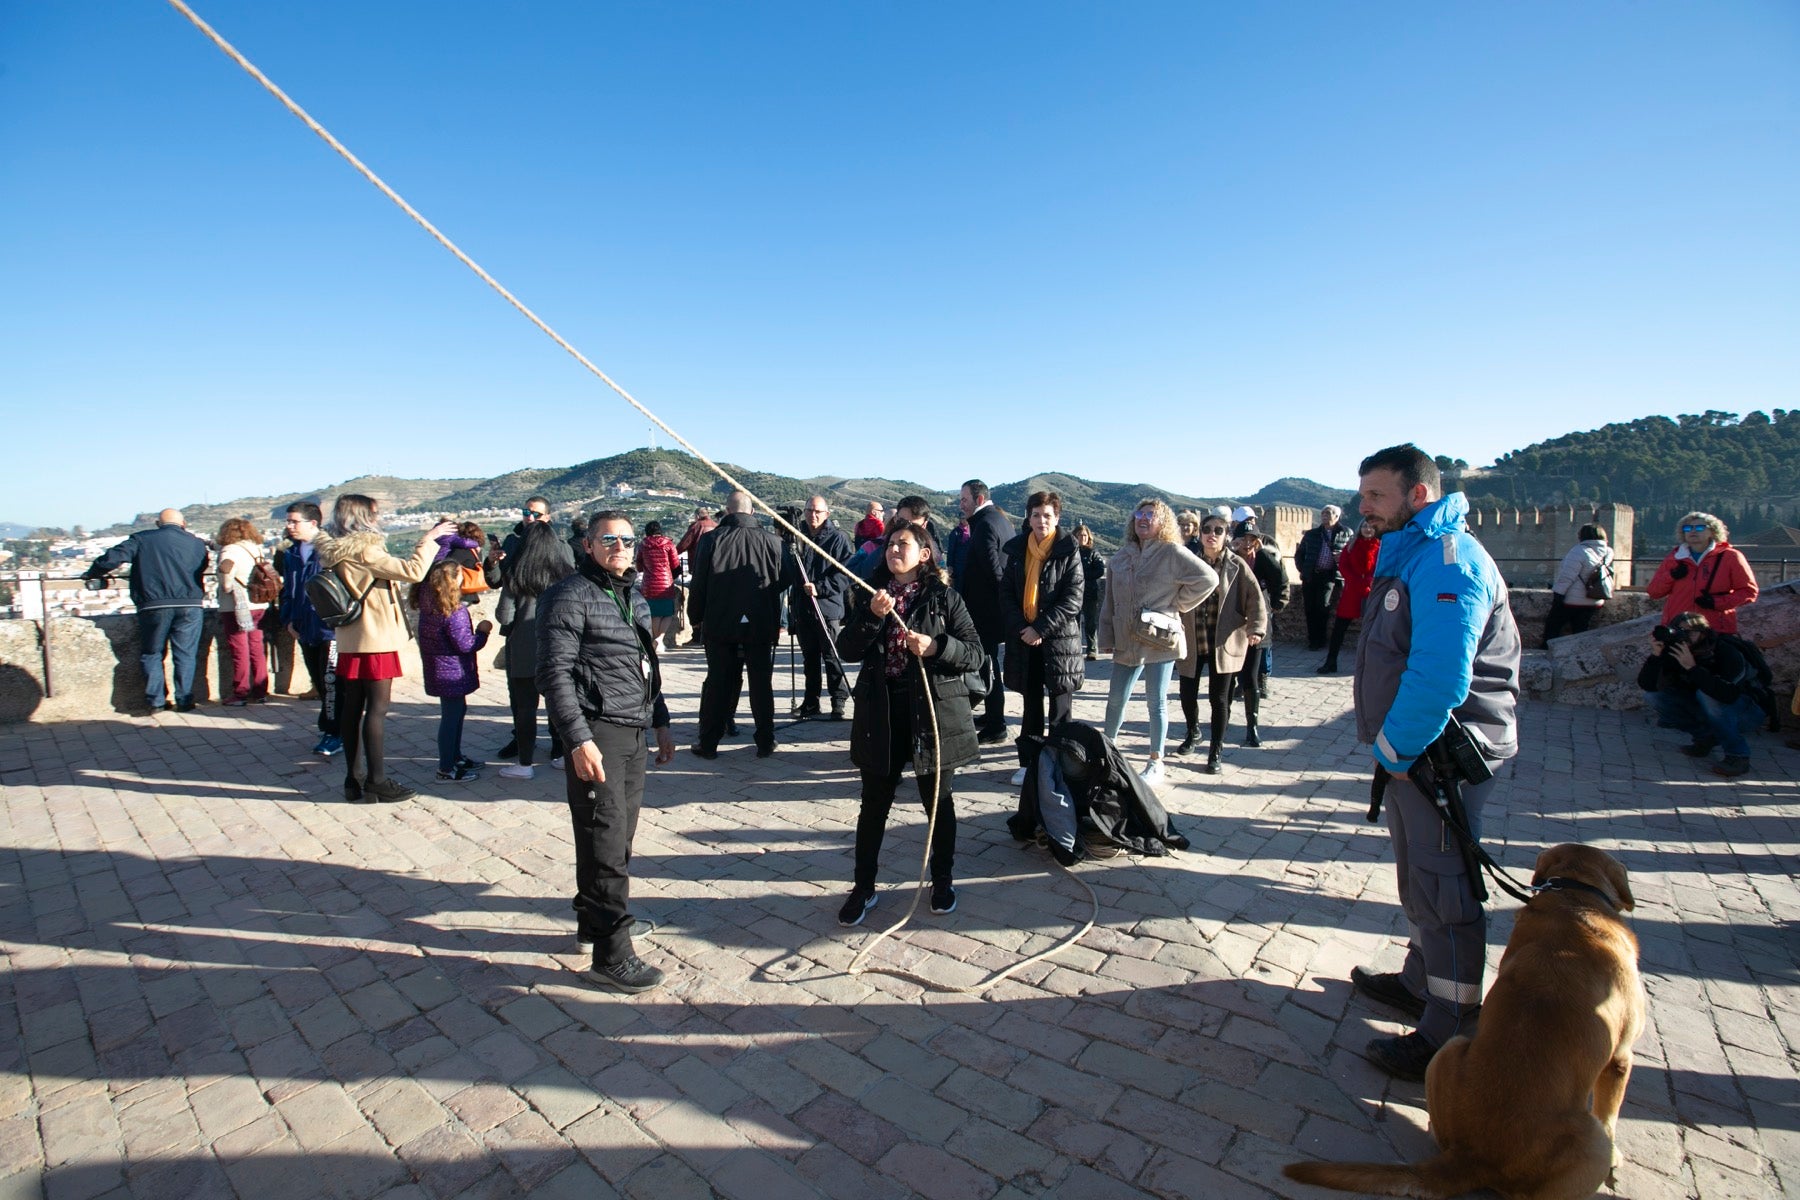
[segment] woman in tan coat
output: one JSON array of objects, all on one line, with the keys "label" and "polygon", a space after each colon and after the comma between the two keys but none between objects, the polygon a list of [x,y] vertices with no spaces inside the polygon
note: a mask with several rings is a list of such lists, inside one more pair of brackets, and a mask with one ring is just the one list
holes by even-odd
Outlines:
[{"label": "woman in tan coat", "polygon": [[1136,506],[1121,546],[1107,566],[1108,585],[1099,619],[1100,652],[1112,654],[1113,664],[1106,714],[1105,735],[1115,740],[1123,723],[1125,705],[1140,676],[1145,678],[1151,737],[1151,758],[1140,776],[1154,787],[1164,780],[1163,748],[1167,730],[1166,698],[1175,663],[1187,653],[1180,615],[1200,605],[1218,584],[1215,572],[1177,542],[1176,518],[1167,504],[1159,499],[1145,499]]},{"label": "woman in tan coat", "polygon": [[217,577],[220,638],[227,645],[232,671],[232,693],[223,703],[233,708],[268,700],[268,667],[260,625],[268,604],[254,604],[248,590],[255,565],[263,559],[262,537],[253,524],[244,518],[234,517],[223,523],[217,539],[219,546]]},{"label": "woman in tan coat", "polygon": [[[399,584],[420,582],[432,566],[438,537],[456,532],[455,522],[443,521],[425,531],[409,559],[399,559],[387,553],[379,525],[377,501],[364,495],[348,494],[338,496],[326,534],[315,540],[323,569],[334,571],[351,591],[362,598],[362,616],[337,628],[340,734],[345,745],[345,798],[356,803],[393,802],[409,799],[415,792],[387,777],[384,764],[384,723],[391,700],[392,681],[401,675],[399,653],[409,637]],[[361,782],[357,775],[357,755],[360,744],[368,770]]]},{"label": "woman in tan coat", "polygon": [[[1203,771],[1218,774],[1221,744],[1232,701],[1233,687],[1249,653],[1257,649],[1267,633],[1267,613],[1262,591],[1251,564],[1231,550],[1227,543],[1228,526],[1225,517],[1208,514],[1200,526],[1201,560],[1218,575],[1218,586],[1199,607],[1182,615],[1187,644],[1179,666],[1181,681],[1180,697],[1187,725],[1186,737],[1173,753],[1182,754],[1192,750],[1196,739],[1198,683],[1203,668],[1210,673],[1209,688],[1211,735],[1208,758]],[[1247,744],[1260,744],[1255,721],[1254,694],[1246,696]]]}]

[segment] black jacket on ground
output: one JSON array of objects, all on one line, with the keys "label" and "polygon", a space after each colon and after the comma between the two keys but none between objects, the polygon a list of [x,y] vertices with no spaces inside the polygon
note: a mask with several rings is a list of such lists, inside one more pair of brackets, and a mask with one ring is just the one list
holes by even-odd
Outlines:
[{"label": "black jacket on ground", "polygon": [[1000,592],[1000,581],[1005,565],[1004,545],[1014,537],[1014,526],[991,502],[968,519],[970,538],[964,562],[962,596],[970,615],[984,642],[1000,642],[1006,637],[1005,619]]},{"label": "black jacket on ground", "polygon": [[[1009,830],[1018,842],[1032,841],[1041,823],[1038,807],[1040,748],[1052,751],[1080,820],[1119,847],[1136,854],[1163,856],[1171,849],[1189,849],[1190,842],[1174,828],[1160,800],[1100,729],[1071,719],[1054,726],[1045,739],[1026,739],[1040,744],[1028,747],[1027,776],[1021,788],[1018,810],[1008,821]],[[1074,855],[1055,847],[1058,859],[1067,865],[1085,856],[1078,844]]]},{"label": "black jacket on ground", "polygon": [[1252,563],[1255,576],[1267,599],[1267,609],[1272,614],[1283,609],[1289,601],[1290,586],[1278,552],[1265,544],[1257,553]]},{"label": "black jacket on ground", "polygon": [[[941,748],[941,770],[946,773],[980,758],[965,675],[980,669],[985,657],[979,637],[962,599],[937,574],[929,577],[906,620],[909,629],[933,637],[937,652],[923,659],[937,721],[937,739],[917,735],[931,727],[916,663],[909,663],[906,675],[915,736],[913,762],[917,774],[926,775],[934,770],[934,753]],[[852,763],[858,767],[883,774],[892,771],[884,631],[892,617],[876,618],[870,609],[871,595],[861,592],[837,640],[838,654],[846,661],[862,661],[853,694],[855,703],[850,742]],[[885,588],[892,577],[884,562],[869,581],[878,590]]]},{"label": "black jacket on ground", "polygon": [[1026,622],[1023,609],[1024,578],[1029,532],[1017,535],[1004,546],[1006,558],[1001,583],[1001,599],[1006,639],[1009,649],[1004,662],[1004,682],[1009,691],[1024,692],[1026,675],[1025,647],[1018,637],[1029,624],[1043,639],[1046,687],[1052,696],[1078,692],[1085,678],[1081,617],[1084,594],[1084,574],[1074,537],[1058,530],[1039,572],[1036,621]]},{"label": "black jacket on ground", "polygon": [[208,551],[206,543],[180,526],[168,525],[134,533],[99,556],[82,577],[91,579],[107,577],[128,562],[132,567],[128,588],[132,602],[140,611],[168,607],[198,607],[204,603]]},{"label": "black jacket on ground", "polygon": [[[590,558],[576,572],[553,585],[537,599],[536,681],[545,701],[549,721],[564,746],[573,748],[593,739],[592,721],[630,727],[662,727],[669,724],[647,603],[634,587],[635,571],[619,579],[612,576]],[[620,606],[622,601],[633,617],[628,625]]]},{"label": "black jacket on ground", "polygon": [[[844,617],[846,596],[851,586],[848,577],[824,559],[818,552],[795,541],[789,549],[804,572],[805,580],[814,583],[820,613],[826,621],[841,621]],[[804,534],[840,563],[847,563],[855,551],[847,537],[829,520],[815,531],[800,526]],[[801,577],[795,573],[789,599],[790,623],[795,613],[811,614],[812,606],[803,589]]]},{"label": "black jacket on ground", "polygon": [[707,639],[775,643],[780,633],[780,588],[797,580],[797,572],[786,558],[779,536],[763,528],[752,513],[735,513],[724,516],[717,527],[700,537],[692,554],[688,611],[691,622],[704,627]]}]

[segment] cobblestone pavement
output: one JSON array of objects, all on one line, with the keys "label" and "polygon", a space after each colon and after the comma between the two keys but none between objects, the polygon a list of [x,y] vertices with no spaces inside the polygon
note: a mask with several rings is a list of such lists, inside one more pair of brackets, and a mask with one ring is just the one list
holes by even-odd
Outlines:
[{"label": "cobblestone pavement", "polygon": [[[1420,1086],[1390,1083],[1358,1056],[1366,1039],[1399,1028],[1347,987],[1351,964],[1398,965],[1402,924],[1384,831],[1363,822],[1367,778],[1349,726],[1346,678],[1277,677],[1261,751],[1230,745],[1221,777],[1175,766],[1165,799],[1195,849],[1166,859],[1121,858],[1077,867],[1101,900],[1098,926],[1075,948],[976,997],[933,993],[890,975],[842,973],[867,938],[904,911],[922,851],[922,811],[898,804],[885,852],[882,900],[863,929],[838,928],[857,802],[840,724],[797,725],[765,762],[741,738],[710,764],[685,753],[652,775],[634,865],[637,906],[660,925],[640,948],[673,976],[664,990],[632,999],[583,986],[568,899],[573,869],[560,775],[429,788],[436,707],[406,683],[389,726],[395,772],[431,793],[403,806],[350,806],[339,799],[340,766],[309,759],[308,704],[16,727],[0,732],[0,945],[0,1196],[310,1197],[1059,1197],[1324,1195],[1278,1176],[1297,1156],[1421,1157],[1428,1145]],[[1800,1192],[1800,987],[1796,987],[1796,758],[1763,734],[1751,778],[1731,785],[1706,774],[1638,715],[1536,705],[1524,709],[1526,754],[1489,817],[1488,837],[1504,861],[1526,873],[1539,847],[1576,838],[1615,850],[1632,870],[1652,1016],[1626,1100],[1619,1197],[1740,1197]],[[921,913],[875,959],[963,985],[1069,935],[1089,914],[1086,893],[1044,854],[1009,839],[1011,748],[959,776],[961,906],[947,918]],[[490,679],[470,720],[466,747],[477,757],[506,740],[503,681]],[[678,741],[691,741],[701,660],[688,649],[669,656]],[[1490,926],[1494,961],[1511,927],[1506,901]],[[1099,720],[1104,683],[1079,699],[1077,716]],[[1142,700],[1121,744],[1143,753]],[[1284,646],[1285,670],[1312,660]]]}]

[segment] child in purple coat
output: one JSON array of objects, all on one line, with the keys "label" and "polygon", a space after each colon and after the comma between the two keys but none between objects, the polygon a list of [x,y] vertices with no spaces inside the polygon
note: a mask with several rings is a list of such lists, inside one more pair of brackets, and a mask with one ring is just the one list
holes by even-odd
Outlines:
[{"label": "child in purple coat", "polygon": [[493,624],[485,619],[476,627],[467,608],[462,604],[461,567],[447,558],[432,566],[425,579],[411,589],[411,602],[420,612],[418,639],[426,694],[439,698],[440,705],[438,781],[466,783],[479,778],[478,765],[461,754],[461,741],[467,706],[467,697],[480,686],[476,656],[486,643]]}]

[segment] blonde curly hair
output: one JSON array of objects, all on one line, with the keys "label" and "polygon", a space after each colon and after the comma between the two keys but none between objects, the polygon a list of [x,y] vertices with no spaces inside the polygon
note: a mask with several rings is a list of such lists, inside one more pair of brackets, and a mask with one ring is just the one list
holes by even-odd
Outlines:
[{"label": "blonde curly hair", "polygon": [[1151,508],[1157,513],[1152,532],[1148,540],[1175,543],[1179,541],[1176,517],[1169,505],[1161,499],[1152,497],[1140,500],[1132,509],[1125,531],[1125,540],[1140,545],[1144,540],[1137,535],[1136,514],[1144,508]]},{"label": "blonde curly hair", "polygon": [[1728,529],[1722,520],[1713,514],[1702,512],[1689,512],[1676,523],[1675,538],[1678,544],[1683,542],[1682,525],[1697,523],[1705,524],[1710,530],[1714,541],[1720,543],[1728,542]]}]

